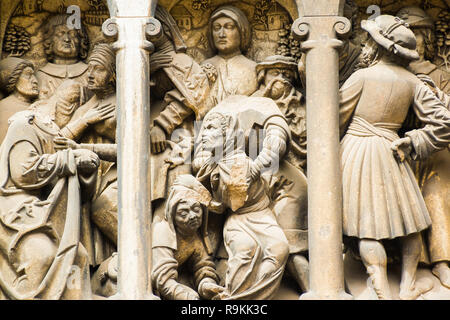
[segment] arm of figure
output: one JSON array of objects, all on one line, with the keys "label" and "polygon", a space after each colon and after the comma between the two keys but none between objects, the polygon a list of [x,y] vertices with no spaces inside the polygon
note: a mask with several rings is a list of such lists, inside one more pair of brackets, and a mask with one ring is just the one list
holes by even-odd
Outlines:
[{"label": "arm of figure", "polygon": [[[421,83],[416,86],[414,102],[414,111],[421,122],[426,125],[422,128],[410,131],[405,134],[405,139],[409,138],[412,149],[411,156],[413,160],[425,159],[435,152],[447,147],[450,143],[450,111],[444,106],[443,102],[439,100],[429,87]],[[407,140],[402,144],[407,148]]]},{"label": "arm of figure", "polygon": [[199,293],[202,298],[210,300],[214,298],[225,290],[225,288],[219,285],[219,278],[216,272],[215,265],[212,258],[206,251],[206,248],[199,253],[195,253],[192,257],[190,262],[194,275],[194,282],[196,287]]},{"label": "arm of figure", "polygon": [[[165,101],[168,103],[164,109],[154,121],[154,125],[150,132],[152,148],[152,153],[158,153],[163,152],[166,148],[166,140],[178,126],[182,124],[185,119],[193,113],[193,111],[183,103],[184,99],[178,91],[174,89],[170,93],[170,98],[168,98],[169,92],[166,96]],[[178,99],[173,98],[178,96]]]},{"label": "arm of figure", "polygon": [[80,118],[76,120],[69,122],[65,127],[60,130],[63,136],[72,140],[78,140],[84,132],[89,126],[108,119],[114,116],[115,112],[115,106],[109,103],[109,104],[98,105],[90,109]]},{"label": "arm of figure", "polygon": [[12,181],[18,188],[29,189],[39,188],[49,183],[53,178],[76,174],[75,173],[76,165],[73,160],[73,156],[71,156],[68,150],[64,151],[59,151],[53,154],[46,154],[40,155],[34,146],[29,142],[25,141],[21,141],[12,148],[9,155],[9,166]]},{"label": "arm of figure", "polygon": [[361,70],[354,73],[345,81],[339,92],[340,105],[339,110],[339,119],[340,137],[343,137],[351,120],[362,93],[364,85],[364,81],[361,75]]},{"label": "arm of figure", "polygon": [[250,168],[251,175],[251,179],[254,180],[264,171],[266,171],[273,175],[278,170],[280,161],[286,151],[288,136],[287,132],[281,127],[277,125],[273,124],[269,124],[266,128],[266,132],[265,137],[263,143],[263,147],[261,151],[253,162]]},{"label": "arm of figure", "polygon": [[174,256],[174,252],[172,249],[165,247],[154,247],[152,250],[152,256],[153,266],[151,278],[154,287],[159,293],[162,298],[170,300],[199,300],[199,296],[196,291],[178,282],[178,263]]},{"label": "arm of figure", "polygon": [[102,160],[113,162],[117,162],[117,144],[79,144],[72,140],[65,137],[56,137],[54,140],[56,150],[64,150],[69,148],[74,150],[81,149],[86,149],[91,151],[98,155],[98,157]]}]

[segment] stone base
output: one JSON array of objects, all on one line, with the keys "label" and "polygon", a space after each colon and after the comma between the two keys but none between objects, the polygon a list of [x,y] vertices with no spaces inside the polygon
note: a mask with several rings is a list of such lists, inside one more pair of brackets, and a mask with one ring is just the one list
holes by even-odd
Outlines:
[{"label": "stone base", "polygon": [[[354,258],[353,254],[346,254],[344,258],[344,274],[347,291],[353,295],[355,300],[378,300],[377,296],[372,286],[365,268],[362,262]],[[417,300],[450,300],[450,289],[442,286],[438,278],[433,275],[429,269],[419,268],[417,272],[417,280],[427,277],[433,280],[434,286],[432,290],[420,296]],[[401,265],[388,265],[388,278],[393,299],[399,299],[399,287],[401,276]]]}]

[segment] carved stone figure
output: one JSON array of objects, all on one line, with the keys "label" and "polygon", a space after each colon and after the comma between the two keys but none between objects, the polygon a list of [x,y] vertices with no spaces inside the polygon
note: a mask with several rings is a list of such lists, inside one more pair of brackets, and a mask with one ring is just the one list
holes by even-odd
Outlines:
[{"label": "carved stone figure", "polygon": [[[40,99],[46,99],[53,95],[56,88],[66,79],[72,79],[80,82],[83,86],[87,86],[87,64],[82,61],[87,57],[89,44],[87,34],[82,23],[80,29],[70,29],[67,22],[70,15],[62,14],[57,14],[49,17],[43,25],[44,48],[48,63],[38,70],[36,74],[39,84],[40,94]],[[87,100],[87,97],[83,99]]]},{"label": "carved stone figure", "polygon": [[271,206],[277,217],[277,221],[283,230],[289,242],[290,257],[286,266],[297,281],[302,291],[307,291],[309,287],[308,261],[301,253],[307,252],[307,180],[303,171],[306,164],[306,138],[305,99],[301,92],[295,89],[294,85],[298,79],[297,72],[297,64],[294,58],[276,55],[268,57],[256,66],[260,89],[252,95],[271,98],[275,101],[288,122],[292,140],[287,141],[289,148],[280,164],[279,171],[269,177],[268,184],[272,202]]},{"label": "carved stone figure", "polygon": [[[427,234],[427,249],[428,258],[433,266],[432,272],[438,277],[443,285],[450,288],[450,200],[449,196],[450,188],[450,178],[448,174],[450,170],[450,152],[448,148],[433,155],[425,161],[418,163],[415,167],[424,199],[433,223]],[[422,78],[425,76],[431,78],[433,84],[430,83],[431,88],[438,92],[438,97],[442,100],[447,101],[447,108],[450,109],[450,73],[440,69],[430,61],[434,55],[433,35],[434,25],[431,19],[424,11],[417,7],[405,7],[398,12],[399,16],[404,18],[411,28],[417,39],[417,49],[420,59],[409,64],[409,68],[412,72]]]},{"label": "carved stone figure", "polygon": [[[176,23],[173,18],[164,7],[157,6],[155,16],[162,25],[163,31],[159,39],[154,41],[155,51],[151,56],[150,67],[151,91],[151,118],[152,122],[151,135],[151,164],[152,172],[151,197],[155,220],[164,217],[164,205],[170,186],[178,175],[191,173],[190,163],[184,163],[184,157],[189,157],[192,150],[192,141],[194,134],[194,120],[201,120],[212,106],[209,96],[210,88],[207,75],[200,66],[191,57],[186,54],[186,46]],[[174,158],[180,160],[173,163]]]},{"label": "carved stone figure", "polygon": [[[191,175],[179,175],[172,185],[166,203],[164,219],[153,225],[152,255],[154,260],[152,275],[154,287],[161,297],[167,299],[197,300],[201,297],[205,299],[213,299],[225,289],[218,285],[219,279],[216,273],[207,231],[208,206],[211,200],[211,196],[207,189]],[[189,287],[178,282],[178,270],[187,263],[193,277],[194,287],[198,292]]]},{"label": "carved stone figure", "polygon": [[6,135],[8,127],[8,119],[17,112],[26,110],[33,101],[39,96],[38,83],[34,73],[34,67],[32,63],[23,59],[15,57],[9,57],[0,61],[0,87],[5,89],[9,96],[0,101],[0,144]]},{"label": "carved stone figure", "polygon": [[243,55],[249,47],[251,38],[251,32],[248,20],[244,13],[238,8],[231,6],[223,6],[215,10],[210,17],[208,29],[208,38],[211,47],[217,51],[217,55],[203,62],[202,66],[209,69],[213,66],[211,79],[212,85],[211,94],[214,100],[214,106],[230,95],[250,95],[258,89],[256,71],[256,63]]},{"label": "carved stone figure", "polygon": [[[91,299],[91,290],[89,280],[89,263],[86,250],[80,242],[80,224],[81,202],[89,200],[95,190],[96,176],[99,159],[95,154],[87,150],[73,150],[55,151],[53,138],[60,135],[59,127],[53,122],[41,117],[39,113],[31,111],[23,111],[14,115],[4,141],[0,149],[0,249],[1,253],[0,284],[2,299],[29,299],[33,298],[46,299]],[[80,277],[80,288],[70,288],[68,279],[73,267],[78,268]]]},{"label": "carved stone figure", "polygon": [[[102,43],[95,46],[88,60],[88,89],[94,94],[86,103],[75,110],[68,124],[61,129],[62,137],[81,142],[81,149],[88,149],[97,153],[102,161],[99,170],[99,176],[96,193],[89,209],[85,208],[86,212],[83,216],[83,228],[87,231],[83,233],[83,242],[87,248],[90,255],[90,260],[93,265],[97,265],[110,256],[117,241],[117,178],[115,145],[112,151],[110,145],[115,143],[116,124],[115,109],[116,98],[115,93],[115,83],[116,79],[115,66],[115,55],[110,45]],[[59,137],[55,142],[60,150],[75,145]],[[92,221],[95,226],[91,227]],[[108,240],[104,239],[104,235]]]},{"label": "carved stone figure", "polygon": [[[399,295],[401,299],[415,299],[421,294],[430,290],[432,285],[427,278],[416,282],[416,272],[421,250],[421,240],[419,232],[431,226],[431,219],[413,173],[406,159],[410,156],[414,159],[424,159],[433,153],[447,146],[450,138],[450,114],[429,88],[405,68],[410,61],[419,59],[414,34],[400,18],[382,14],[374,20],[364,20],[361,24],[362,28],[369,33],[370,37],[364,48],[363,53],[370,67],[356,71],[346,82],[341,89],[341,121],[343,129],[350,123],[341,142],[341,160],[343,184],[343,235],[359,238],[359,252],[379,299],[387,299],[391,297],[386,268],[386,254],[382,240],[400,239],[402,251],[402,274]],[[397,132],[404,121],[411,104],[418,118],[428,124],[424,128],[407,132],[404,138],[399,138]]]},{"label": "carved stone figure", "polygon": [[396,15],[407,22],[414,33],[417,41],[417,51],[419,54],[419,59],[410,63],[408,69],[415,74],[423,74],[429,76],[438,87],[447,94],[450,94],[450,73],[441,69],[430,61],[432,61],[435,53],[434,40],[434,24],[431,18],[421,9],[417,7],[411,6],[402,8]]},{"label": "carved stone figure", "polygon": [[[285,152],[286,142],[289,138],[289,128],[281,113],[272,100],[266,98],[234,96],[225,100],[209,112],[203,121],[198,138],[199,146],[196,151],[193,166],[199,180],[211,191],[214,203],[212,210],[217,213],[228,211],[223,231],[223,239],[228,258],[228,264],[225,279],[225,291],[219,295],[223,299],[269,299],[273,297],[280,283],[289,252],[288,242],[272,211],[261,174],[272,174],[278,170],[279,158]],[[252,128],[254,124],[259,124],[259,128],[267,130],[262,149],[254,161],[245,154],[245,132]]]}]

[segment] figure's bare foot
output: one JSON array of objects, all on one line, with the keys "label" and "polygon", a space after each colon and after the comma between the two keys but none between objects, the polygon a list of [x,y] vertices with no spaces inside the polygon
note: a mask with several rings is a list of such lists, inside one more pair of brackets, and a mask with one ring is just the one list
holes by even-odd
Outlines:
[{"label": "figure's bare foot", "polygon": [[392,300],[391,292],[390,291],[389,284],[387,283],[387,279],[383,279],[383,273],[382,269],[378,266],[373,266],[373,265],[367,267],[367,272],[369,275],[372,282],[373,288],[375,291],[377,295],[379,300]]},{"label": "figure's bare foot", "polygon": [[399,296],[401,300],[415,300],[421,295],[429,291],[433,288],[433,281],[429,278],[423,278],[416,281],[415,282],[412,287],[404,288],[403,289],[401,284],[400,289],[400,291]]},{"label": "figure's bare foot", "polygon": [[442,285],[450,289],[450,268],[448,262],[439,262],[433,267],[432,272],[436,277],[438,277]]}]

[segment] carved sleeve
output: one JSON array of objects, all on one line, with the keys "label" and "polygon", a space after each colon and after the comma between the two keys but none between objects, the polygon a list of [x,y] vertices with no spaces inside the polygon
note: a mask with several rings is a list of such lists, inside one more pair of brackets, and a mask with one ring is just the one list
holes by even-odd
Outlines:
[{"label": "carved sleeve", "polygon": [[416,91],[414,101],[414,111],[421,122],[425,124],[423,128],[410,131],[405,134],[406,136],[410,137],[412,141],[413,151],[411,155],[414,160],[425,159],[433,153],[447,147],[450,143],[450,112],[426,85],[422,84],[418,84],[416,87]]},{"label": "carved sleeve", "polygon": [[266,128],[266,132],[265,137],[263,143],[263,147],[257,158],[255,159],[254,163],[260,171],[266,169],[273,168],[275,164],[279,164],[279,162],[286,150],[288,135],[284,129],[277,125],[273,124],[269,124]]},{"label": "carved sleeve", "polygon": [[75,174],[75,165],[71,160],[70,154],[71,150],[58,151],[54,154],[48,154],[40,155],[32,144],[26,141],[22,141],[15,145],[11,150],[9,156],[10,175],[13,182],[17,187],[24,189],[32,189],[33,186],[40,187],[48,183],[56,177],[60,177]]},{"label": "carved sleeve", "polygon": [[347,80],[339,91],[340,106],[339,113],[340,137],[343,137],[351,120],[362,93],[364,85],[364,81],[359,72],[356,72]]},{"label": "carved sleeve", "polygon": [[153,122],[160,127],[169,135],[180,125],[181,125],[186,118],[192,114],[193,114],[193,110],[184,104],[185,99],[177,89],[174,89],[167,93],[165,99],[164,99],[167,104],[165,108]]},{"label": "carved sleeve", "polygon": [[200,285],[205,282],[211,282],[217,284],[219,283],[219,278],[216,272],[215,265],[213,261],[212,257],[207,254],[206,250],[202,250],[201,252],[196,252],[191,258],[191,266],[194,274],[194,278],[195,288],[200,288]]},{"label": "carved sleeve", "polygon": [[97,154],[101,160],[109,161],[110,162],[116,162],[117,160],[117,144],[80,144],[80,148],[90,150]]}]

